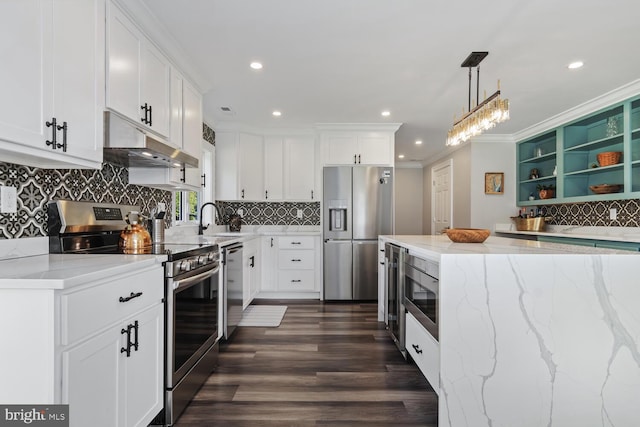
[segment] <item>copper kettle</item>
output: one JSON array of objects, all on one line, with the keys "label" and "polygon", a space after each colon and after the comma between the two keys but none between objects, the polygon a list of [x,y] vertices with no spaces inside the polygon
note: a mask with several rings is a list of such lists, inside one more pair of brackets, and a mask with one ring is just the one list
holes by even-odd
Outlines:
[{"label": "copper kettle", "polygon": [[121,231],[118,246],[121,251],[126,254],[138,254],[151,253],[152,246],[152,242],[150,234],[144,226],[138,223],[144,223],[144,216],[136,211],[131,211],[126,215],[125,219],[128,224],[125,229]]}]

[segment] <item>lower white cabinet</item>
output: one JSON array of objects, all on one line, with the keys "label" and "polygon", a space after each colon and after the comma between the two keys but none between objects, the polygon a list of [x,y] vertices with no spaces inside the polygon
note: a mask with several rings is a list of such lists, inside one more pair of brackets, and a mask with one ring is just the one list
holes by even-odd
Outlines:
[{"label": "lower white cabinet", "polygon": [[162,265],[158,263],[150,266],[61,290],[45,289],[0,289],[0,322],[6,325],[13,324],[15,328],[3,328],[0,332],[1,341],[12,345],[3,347],[2,358],[4,366],[0,367],[0,401],[6,404],[69,404],[71,427],[99,426],[110,427],[147,426],[163,407],[164,309],[164,277]]},{"label": "lower white cabinet", "polygon": [[420,324],[411,313],[407,313],[406,318],[406,349],[413,359],[436,393],[439,393],[440,380],[439,379],[440,365],[439,344]]},{"label": "lower white cabinet", "polygon": [[261,255],[260,250],[261,242],[260,237],[243,242],[243,310],[249,305],[258,293],[260,286],[260,261]]},{"label": "lower white cabinet", "polygon": [[318,276],[320,266],[319,253],[319,236],[313,235],[298,235],[294,236],[264,236],[262,241],[263,255],[261,296],[268,297],[276,297],[280,296],[295,297],[299,292],[303,296],[310,297],[309,293],[315,293],[319,295],[319,288],[320,280]]}]

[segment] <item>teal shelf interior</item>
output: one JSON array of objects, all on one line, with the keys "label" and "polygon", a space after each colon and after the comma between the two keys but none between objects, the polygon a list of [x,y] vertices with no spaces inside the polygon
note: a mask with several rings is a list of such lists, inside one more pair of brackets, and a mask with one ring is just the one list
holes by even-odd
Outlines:
[{"label": "teal shelf interior", "polygon": [[623,110],[623,105],[607,110],[566,126],[564,128],[564,150],[590,143],[608,139],[608,137],[621,135],[624,129]]},{"label": "teal shelf interior", "polygon": [[555,130],[553,131],[523,142],[518,145],[518,157],[521,162],[525,162],[534,161],[540,158],[555,155],[556,149],[556,134]]},{"label": "teal shelf interior", "polygon": [[640,192],[640,161],[637,162],[632,164],[631,183],[632,183],[631,188],[632,186],[631,191],[634,192]]}]

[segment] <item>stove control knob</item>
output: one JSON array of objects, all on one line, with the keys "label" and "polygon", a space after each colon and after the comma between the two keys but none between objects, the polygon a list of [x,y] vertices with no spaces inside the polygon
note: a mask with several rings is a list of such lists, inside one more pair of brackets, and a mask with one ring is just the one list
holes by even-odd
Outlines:
[{"label": "stove control knob", "polygon": [[191,264],[189,260],[184,260],[180,262],[179,267],[179,271],[184,272],[189,271],[191,268]]},{"label": "stove control knob", "polygon": [[198,257],[197,262],[200,265],[204,265],[207,261],[208,259],[206,255],[203,255]]},{"label": "stove control knob", "polygon": [[214,260],[214,256],[215,256],[214,252],[209,252],[207,256],[207,260],[209,261],[213,261]]}]

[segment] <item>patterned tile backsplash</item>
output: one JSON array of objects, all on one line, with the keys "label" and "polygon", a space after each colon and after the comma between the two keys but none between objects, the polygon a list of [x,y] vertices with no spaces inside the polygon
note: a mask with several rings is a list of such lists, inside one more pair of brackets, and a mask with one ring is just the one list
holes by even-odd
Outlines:
[{"label": "patterned tile backsplash", "polygon": [[[640,227],[640,199],[633,199],[629,200],[621,200],[590,202],[567,204],[550,205],[543,208],[543,212],[547,211],[545,215],[554,218],[547,223],[554,225],[602,226],[633,227]],[[612,222],[609,218],[611,208],[615,208],[617,212],[617,220]]]},{"label": "patterned tile backsplash", "polygon": [[[237,213],[239,209],[243,209],[242,224],[251,225],[320,225],[320,202],[249,202],[227,201],[216,201],[223,210],[224,220],[224,224],[228,223],[229,214]],[[297,213],[298,209],[302,210],[302,218],[297,218]]]},{"label": "patterned tile backsplash", "polygon": [[141,207],[141,211],[148,214],[159,202],[165,203],[168,207],[172,205],[172,192],[128,184],[128,169],[105,163],[101,170],[62,169],[48,170],[0,162],[0,184],[17,187],[17,213],[0,214],[0,239],[47,236],[47,205],[50,200],[65,199],[80,201],[90,201],[136,205]]}]

